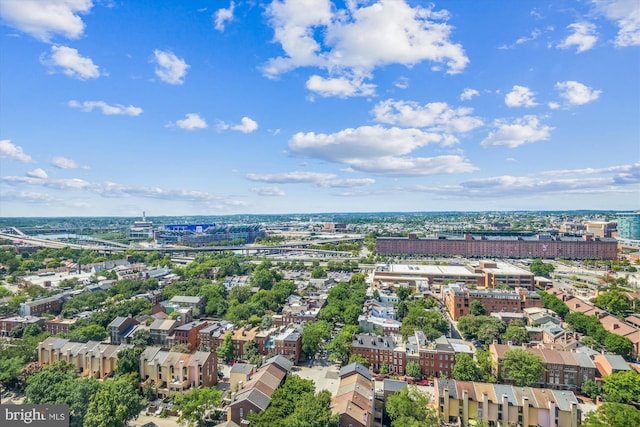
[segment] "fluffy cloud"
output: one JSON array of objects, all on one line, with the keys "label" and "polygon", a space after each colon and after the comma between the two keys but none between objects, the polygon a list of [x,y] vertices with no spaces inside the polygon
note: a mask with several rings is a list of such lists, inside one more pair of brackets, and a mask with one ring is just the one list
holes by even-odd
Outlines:
[{"label": "fluffy cloud", "polygon": [[[445,11],[435,12],[432,7],[410,6],[403,0],[381,0],[373,3],[347,2],[346,9],[336,9],[329,0],[275,0],[267,9],[269,21],[274,30],[274,40],[280,44],[284,52],[283,56],[270,59],[262,69],[266,76],[273,77],[298,67],[313,66],[330,71],[331,77],[322,80],[317,77],[306,85],[320,88],[325,95],[349,96],[354,84],[348,85],[341,77],[369,78],[372,71],[377,67],[395,63],[409,66],[429,60],[439,66],[444,63],[449,74],[460,73],[469,62],[461,45],[454,43],[450,40],[452,27],[446,23],[449,14]],[[354,95],[362,95],[361,91],[353,91]],[[338,88],[330,88],[334,84]]]},{"label": "fluffy cloud", "polygon": [[472,99],[475,96],[479,96],[479,92],[477,90],[469,88],[465,88],[459,97],[460,100],[464,101]]},{"label": "fluffy cloud", "polygon": [[523,144],[536,142],[549,139],[552,127],[540,124],[539,119],[533,115],[528,115],[517,119],[510,123],[503,120],[496,120],[494,123],[495,130],[491,132],[486,139],[481,142],[481,146],[485,147],[492,146],[506,146],[512,148],[517,147]]},{"label": "fluffy cloud", "polygon": [[155,73],[162,81],[169,84],[178,85],[183,84],[188,68],[190,67],[183,59],[179,58],[171,52],[167,52],[156,49],[154,52],[154,60],[156,64]]},{"label": "fluffy cloud", "polygon": [[338,178],[335,174],[311,172],[305,172],[296,171],[276,174],[258,174],[252,173],[246,174],[246,178],[252,181],[269,183],[290,184],[295,184],[308,183],[313,184],[319,187],[342,188],[346,188],[359,187],[374,184],[375,180],[371,178],[358,178],[344,179]]},{"label": "fluffy cloud", "polygon": [[20,161],[26,163],[33,162],[33,159],[23,151],[23,148],[14,144],[10,142],[11,141],[6,139],[4,140],[0,140],[0,158],[8,158]]},{"label": "fluffy cloud", "polygon": [[598,99],[602,91],[594,89],[576,81],[556,82],[555,88],[560,92],[560,96],[570,105],[581,105],[589,103]]},{"label": "fluffy cloud", "polygon": [[354,96],[369,96],[374,94],[376,86],[374,84],[364,83],[362,79],[344,77],[330,78],[324,78],[317,75],[313,75],[306,81],[306,88],[311,91],[315,92],[324,97],[335,96],[343,98]]},{"label": "fluffy cloud", "polygon": [[170,123],[166,126],[169,127],[176,126],[182,129],[188,130],[190,131],[198,129],[204,129],[208,127],[208,125],[205,120],[196,113],[187,113],[185,119],[178,120],[174,123]]},{"label": "fluffy cloud", "polygon": [[614,21],[618,26],[619,30],[614,43],[619,47],[640,46],[640,9],[636,0],[592,0],[596,5],[596,9],[604,16],[608,19]]},{"label": "fluffy cloud", "polygon": [[64,191],[82,191],[110,198],[119,198],[138,197],[171,201],[187,201],[206,205],[210,209],[215,209],[219,210],[246,206],[246,202],[205,192],[188,190],[171,190],[158,187],[133,186],[110,182],[93,182],[75,178],[71,179],[42,179],[29,177],[9,176],[1,176],[0,181],[13,186],[34,185],[50,189]]},{"label": "fluffy cloud", "polygon": [[59,67],[62,71],[62,73],[70,77],[81,80],[94,79],[100,77],[101,73],[98,66],[94,64],[90,58],[81,56],[76,49],[64,46],[54,46],[51,46],[51,54],[48,56],[45,55],[41,57],[41,62],[45,65],[52,67]]},{"label": "fluffy cloud", "polygon": [[62,169],[89,169],[89,166],[82,166],[75,161],[64,157],[55,157],[51,160],[51,164],[56,167]]},{"label": "fluffy cloud", "polygon": [[581,53],[590,49],[594,46],[598,39],[595,25],[588,22],[577,22],[566,27],[573,31],[565,40],[558,44],[558,48],[567,49],[576,46],[577,48],[577,53]]},{"label": "fluffy cloud", "polygon": [[505,97],[505,104],[510,107],[532,107],[537,105],[534,98],[534,94],[529,88],[522,86],[514,85],[511,92],[508,93]]},{"label": "fluffy cloud", "polygon": [[244,133],[251,133],[258,129],[258,123],[252,119],[246,116],[241,118],[241,123],[234,125],[226,123],[222,121],[218,121],[217,128],[220,130],[233,130],[238,131]]},{"label": "fluffy cloud", "polygon": [[360,171],[379,175],[400,176],[426,176],[446,174],[469,173],[479,169],[463,157],[458,155],[443,155],[445,156],[425,157],[400,157],[386,156],[369,160],[359,159],[353,160],[350,164],[353,168]]},{"label": "fluffy cloud", "polygon": [[410,101],[401,101],[387,100],[378,103],[373,109],[373,113],[376,121],[384,123],[406,127],[410,127],[427,128],[432,131],[437,131],[457,133],[462,133],[470,131],[484,124],[479,118],[469,115],[474,112],[472,108],[454,108],[443,102],[434,102],[423,105]]},{"label": "fluffy cloud", "polygon": [[271,186],[269,187],[256,187],[250,188],[250,191],[255,193],[261,196],[271,196],[269,197],[278,196],[285,196],[285,192],[278,187],[276,186]]},{"label": "fluffy cloud", "polygon": [[213,16],[215,29],[219,31],[224,31],[225,23],[229,22],[233,19],[233,15],[235,6],[235,2],[231,1],[229,8],[222,8],[215,12]]},{"label": "fluffy cloud", "polygon": [[97,108],[101,110],[104,115],[121,115],[138,116],[143,112],[142,108],[131,106],[133,105],[125,106],[120,104],[110,105],[103,101],[85,101],[81,103],[74,100],[68,101],[68,107],[77,108],[85,112],[90,112]]},{"label": "fluffy cloud", "polygon": [[44,170],[40,168],[36,168],[36,169],[27,172],[26,175],[29,177],[39,179],[46,179],[48,178],[48,174]]},{"label": "fluffy cloud", "polygon": [[76,39],[82,36],[85,26],[79,14],[89,13],[93,5],[92,0],[6,0],[0,2],[0,16],[10,25],[42,41],[47,42],[55,35],[60,35],[67,38]]}]

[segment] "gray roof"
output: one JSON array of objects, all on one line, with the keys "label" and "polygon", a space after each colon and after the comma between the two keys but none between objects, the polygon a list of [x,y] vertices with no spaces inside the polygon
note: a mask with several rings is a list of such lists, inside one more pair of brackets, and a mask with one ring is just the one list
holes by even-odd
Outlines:
[{"label": "gray roof", "polygon": [[372,380],[371,374],[367,368],[360,364],[355,362],[341,368],[339,372],[339,377],[341,378],[349,375],[355,372],[363,376],[370,381]]},{"label": "gray roof", "polygon": [[619,355],[609,354],[602,355],[607,359],[614,371],[629,370],[631,370],[631,368],[625,361],[623,357]]},{"label": "gray roof", "polygon": [[271,398],[256,388],[252,388],[246,392],[237,395],[237,400],[232,404],[234,405],[246,400],[250,402],[261,410],[265,410],[271,402]]},{"label": "gray roof", "polygon": [[386,391],[395,392],[400,391],[408,387],[408,385],[406,381],[397,380],[389,379],[384,379],[383,384],[383,388],[386,393]]},{"label": "gray roof", "polygon": [[270,364],[274,364],[278,366],[287,372],[290,372],[293,366],[294,365],[292,361],[281,355],[278,355],[266,360],[263,366],[266,366]]},{"label": "gray roof", "polygon": [[256,368],[256,365],[244,363],[237,363],[232,366],[230,371],[232,374],[235,373],[247,374],[251,373],[252,370]]}]

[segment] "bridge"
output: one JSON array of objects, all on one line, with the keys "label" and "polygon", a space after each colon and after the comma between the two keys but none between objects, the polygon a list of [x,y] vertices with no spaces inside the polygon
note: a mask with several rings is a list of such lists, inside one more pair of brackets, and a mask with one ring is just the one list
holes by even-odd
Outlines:
[{"label": "bridge", "polygon": [[92,250],[107,254],[122,252],[129,250],[148,252],[157,252],[176,256],[181,254],[186,257],[192,254],[202,252],[220,252],[231,251],[246,254],[273,254],[296,251],[314,252],[327,255],[335,255],[350,256],[350,252],[325,250],[321,249],[309,249],[309,246],[314,246],[326,244],[337,244],[345,242],[354,242],[362,240],[363,236],[359,235],[329,239],[306,240],[277,245],[259,245],[253,244],[247,245],[211,246],[192,247],[172,245],[168,245],[149,247],[142,247],[124,244],[88,237],[81,239],[91,243],[87,244],[60,241],[29,236],[16,227],[11,227],[0,230],[0,238],[35,246],[59,249],[67,247],[74,249]]}]

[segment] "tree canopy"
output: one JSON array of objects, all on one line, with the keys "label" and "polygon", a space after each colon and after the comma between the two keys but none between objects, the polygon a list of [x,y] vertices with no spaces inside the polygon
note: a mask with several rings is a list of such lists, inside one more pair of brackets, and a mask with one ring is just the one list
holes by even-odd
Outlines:
[{"label": "tree canopy", "polygon": [[583,427],[609,427],[613,426],[620,427],[636,427],[640,425],[640,410],[637,409],[630,405],[615,403],[605,403],[598,408],[597,410],[590,413],[582,424]]},{"label": "tree canopy", "polygon": [[528,387],[533,386],[541,382],[542,376],[545,370],[544,362],[542,358],[532,353],[520,348],[514,348],[505,352],[501,360],[502,370],[502,378],[511,380],[518,386],[523,386]]},{"label": "tree canopy", "polygon": [[431,397],[422,393],[414,386],[410,386],[389,396],[385,405],[385,409],[391,420],[392,427],[419,427],[427,425],[438,425],[438,417],[436,411],[427,407]]},{"label": "tree canopy", "polygon": [[186,393],[178,393],[173,396],[176,409],[178,409],[180,413],[178,420],[179,423],[184,423],[190,427],[198,426],[203,424],[206,413],[221,404],[222,392],[210,387],[202,387],[200,388],[193,388]]},{"label": "tree canopy", "polygon": [[640,399],[640,374],[634,371],[619,371],[604,377],[602,387],[604,394],[604,398],[607,402],[622,403],[627,403],[638,402]]},{"label": "tree canopy", "polygon": [[455,357],[455,364],[452,371],[452,375],[454,379],[461,381],[480,381],[482,377],[480,370],[477,365],[472,356],[466,353],[457,353]]}]

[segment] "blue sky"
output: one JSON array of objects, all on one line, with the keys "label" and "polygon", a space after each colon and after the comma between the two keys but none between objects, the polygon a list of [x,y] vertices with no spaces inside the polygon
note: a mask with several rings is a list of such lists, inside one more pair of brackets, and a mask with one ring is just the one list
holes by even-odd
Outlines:
[{"label": "blue sky", "polygon": [[390,211],[611,209],[628,210],[640,208],[640,6],[636,0],[530,1],[507,0],[426,2],[397,0],[332,2],[325,0],[246,1],[0,0],[0,216],[124,216],[191,215]]}]

